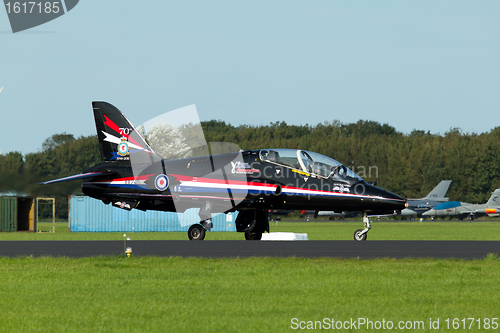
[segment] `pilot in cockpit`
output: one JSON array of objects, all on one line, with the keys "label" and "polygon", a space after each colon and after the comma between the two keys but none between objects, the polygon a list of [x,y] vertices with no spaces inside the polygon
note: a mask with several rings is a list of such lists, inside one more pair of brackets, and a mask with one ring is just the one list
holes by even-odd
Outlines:
[{"label": "pilot in cockpit", "polygon": [[311,160],[307,159],[303,161],[305,167],[305,171],[311,173],[313,173],[313,169],[312,168],[313,162]]},{"label": "pilot in cockpit", "polygon": [[311,172],[320,176],[324,177],[328,177],[328,174],[325,168],[321,163],[315,162],[314,162],[311,167]]},{"label": "pilot in cockpit", "polygon": [[266,158],[267,160],[273,162],[278,163],[279,161],[279,156],[278,152],[274,151],[275,150],[271,150],[267,152]]}]

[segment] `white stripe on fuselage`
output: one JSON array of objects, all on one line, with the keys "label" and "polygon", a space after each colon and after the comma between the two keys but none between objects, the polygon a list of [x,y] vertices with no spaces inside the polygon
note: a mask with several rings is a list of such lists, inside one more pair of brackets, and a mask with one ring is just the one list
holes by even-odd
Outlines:
[{"label": "white stripe on fuselage", "polygon": [[[180,186],[184,186],[196,188],[196,187],[203,188],[219,188],[234,189],[253,190],[271,192],[275,192],[277,187],[277,186],[248,185],[226,184],[221,184],[204,182],[194,181],[181,181]],[[288,195],[312,195],[333,196],[337,197],[340,196],[361,198],[388,199],[378,196],[370,196],[359,194],[344,193],[338,192],[333,192],[313,190],[306,189],[292,188],[283,187],[282,192]]]}]

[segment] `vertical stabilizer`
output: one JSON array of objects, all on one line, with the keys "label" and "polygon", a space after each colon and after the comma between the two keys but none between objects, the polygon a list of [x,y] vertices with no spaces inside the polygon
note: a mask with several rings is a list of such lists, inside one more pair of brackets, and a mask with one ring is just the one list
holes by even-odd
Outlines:
[{"label": "vertical stabilizer", "polygon": [[452,181],[450,180],[443,180],[430,192],[429,192],[427,196],[421,199],[431,199],[436,200],[445,198],[447,192]]},{"label": "vertical stabilizer", "polygon": [[142,136],[121,112],[114,106],[106,102],[92,102],[98,138],[100,147],[102,161],[115,161],[130,162],[130,156],[132,155],[145,163],[152,163],[160,159],[152,149],[146,142]]},{"label": "vertical stabilizer", "polygon": [[486,204],[486,207],[496,207],[500,206],[500,189],[496,189],[492,194]]}]

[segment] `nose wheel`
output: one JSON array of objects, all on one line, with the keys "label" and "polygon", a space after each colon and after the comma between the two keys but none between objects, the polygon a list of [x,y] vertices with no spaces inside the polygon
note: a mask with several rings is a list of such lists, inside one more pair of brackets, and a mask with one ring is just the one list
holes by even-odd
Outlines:
[{"label": "nose wheel", "polygon": [[364,234],[363,231],[365,229],[357,229],[354,234],[354,239],[357,241],[363,241],[367,239],[367,235],[366,231]]},{"label": "nose wheel", "polygon": [[369,218],[365,213],[363,216],[364,229],[359,229],[355,231],[354,236],[354,240],[359,241],[365,241],[367,238],[367,234],[368,232],[371,228],[371,224]]}]

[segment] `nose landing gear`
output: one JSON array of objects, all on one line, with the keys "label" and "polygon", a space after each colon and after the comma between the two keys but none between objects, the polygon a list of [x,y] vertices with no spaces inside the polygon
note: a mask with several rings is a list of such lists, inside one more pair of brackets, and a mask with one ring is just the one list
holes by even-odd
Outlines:
[{"label": "nose landing gear", "polygon": [[365,213],[363,216],[364,229],[359,229],[355,231],[354,235],[354,239],[357,241],[365,241],[367,238],[367,234],[368,232],[371,228],[371,224],[369,218]]}]

